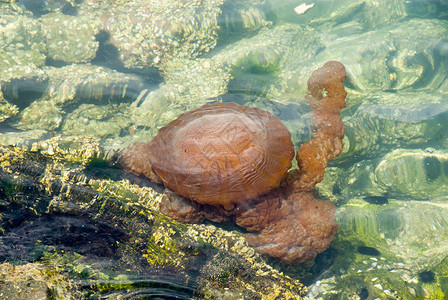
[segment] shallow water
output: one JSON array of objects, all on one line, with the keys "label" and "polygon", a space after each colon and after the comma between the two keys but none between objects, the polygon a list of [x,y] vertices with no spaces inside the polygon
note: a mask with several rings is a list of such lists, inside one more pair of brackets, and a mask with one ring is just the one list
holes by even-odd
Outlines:
[{"label": "shallow water", "polygon": [[[0,1],[0,264],[0,295],[25,299],[33,294],[52,299],[266,299],[293,299],[301,297],[312,299],[444,299],[448,293],[446,270],[448,251],[448,130],[448,6],[444,1],[404,0],[368,1],[354,0],[309,2],[268,0],[148,1],[49,0],[45,1]],[[246,244],[242,229],[228,223],[180,224],[157,213],[164,187],[122,172],[112,161],[117,151],[134,142],[150,140],[159,129],[183,113],[207,103],[232,102],[262,108],[278,116],[290,131],[296,148],[312,137],[311,111],[305,99],[309,74],[329,60],[341,61],[347,69],[347,107],[341,112],[346,128],[343,153],[329,164],[324,180],[315,187],[319,198],[336,204],[339,231],[329,249],[318,255],[315,261],[296,266],[285,265],[272,258],[261,256]]]}]

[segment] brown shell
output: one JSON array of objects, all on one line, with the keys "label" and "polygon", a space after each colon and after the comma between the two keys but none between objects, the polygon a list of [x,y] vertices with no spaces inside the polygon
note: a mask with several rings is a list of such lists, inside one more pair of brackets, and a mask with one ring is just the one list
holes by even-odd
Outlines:
[{"label": "brown shell", "polygon": [[248,199],[253,199],[279,186],[286,173],[291,166],[291,161],[294,155],[294,150],[290,133],[277,117],[261,109],[243,106],[233,103],[219,103],[204,106],[196,110],[185,113],[160,130],[155,138],[149,144],[149,159],[152,165],[152,169],[160,178],[165,186],[185,197],[196,201],[202,204],[220,205],[227,209],[232,209],[234,205]]}]

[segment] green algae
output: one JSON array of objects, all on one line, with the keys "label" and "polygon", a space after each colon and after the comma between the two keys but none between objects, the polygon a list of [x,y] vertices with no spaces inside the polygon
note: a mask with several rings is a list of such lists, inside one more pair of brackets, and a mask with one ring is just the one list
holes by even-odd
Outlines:
[{"label": "green algae", "polygon": [[446,257],[438,264],[433,267],[428,271],[434,272],[434,281],[424,282],[421,283],[426,290],[426,291],[423,290],[419,293],[425,295],[427,290],[431,296],[427,299],[443,299],[447,297],[448,285],[448,257]]},{"label": "green algae", "polygon": [[[51,38],[47,26],[58,17],[67,18],[72,28],[76,18],[56,12],[36,21],[21,7],[18,19],[11,18],[13,5],[1,5],[0,12],[8,12],[1,26],[13,42],[3,39],[0,64],[0,79],[6,100],[0,103],[0,121],[6,120],[24,132],[6,131],[0,135],[1,144],[21,147],[2,148],[0,156],[2,209],[17,204],[37,215],[46,213],[90,211],[93,218],[110,218],[129,232],[133,239],[119,250],[128,253],[123,260],[134,266],[145,263],[152,267],[171,267],[186,270],[199,257],[207,256],[205,266],[199,272],[204,298],[295,298],[302,294],[296,273],[290,278],[277,272],[285,267],[258,256],[245,243],[241,233],[233,227],[217,227],[213,224],[181,225],[157,214],[161,190],[140,186],[120,177],[119,172],[104,159],[114,150],[132,142],[149,140],[163,126],[180,114],[228,93],[241,92],[255,95],[245,95],[244,103],[271,110],[288,123],[295,142],[304,140],[308,126],[294,121],[271,101],[259,101],[260,96],[285,104],[285,109],[296,110],[306,92],[306,79],[316,66],[329,59],[343,59],[348,68],[349,108],[343,112],[347,127],[344,154],[334,161],[318,191],[320,195],[339,205],[339,233],[333,246],[340,252],[333,265],[313,289],[322,288],[324,298],[336,293],[356,298],[368,294],[370,298],[416,298],[443,299],[446,289],[446,252],[444,227],[446,223],[446,159],[442,147],[446,146],[445,133],[446,56],[443,52],[446,21],[435,19],[444,15],[437,3],[415,5],[417,1],[387,1],[378,5],[377,1],[332,1],[317,4],[303,15],[294,14],[294,1],[269,2],[268,15],[263,15],[265,1],[228,1],[206,1],[207,11],[198,19],[188,19],[191,10],[180,8],[168,21],[176,25],[161,28],[161,35],[153,35],[149,30],[114,28],[115,40],[108,40],[120,50],[132,52],[122,60],[127,67],[157,66],[164,80],[158,88],[146,87],[140,78],[89,64],[73,64],[62,67],[42,67],[45,58],[61,58],[61,52],[57,53],[58,38]],[[134,278],[124,271],[117,275],[85,261],[71,267],[73,276],[89,280],[97,294],[138,288]],[[61,34],[69,37],[64,45],[73,45],[77,38],[84,38],[93,47],[85,53],[70,52],[80,61],[88,61],[94,49],[92,34],[103,28],[99,21],[109,21],[109,15],[100,20],[92,7],[101,6],[100,14],[113,8],[113,1],[69,1],[81,11],[92,10],[90,24],[85,36],[70,36],[65,27]],[[24,82],[48,82],[42,98],[30,103],[19,101],[13,92]],[[419,282],[418,273],[428,269],[435,274],[435,282]],[[162,19],[170,9],[183,4],[166,1],[160,5]],[[373,196],[387,198],[387,205],[368,204],[363,199]],[[117,14],[135,7],[135,2],[120,1]],[[360,247],[371,247],[380,252],[381,256],[359,254]],[[68,265],[86,259],[80,255],[59,263]],[[222,24],[220,16],[243,21],[237,24]],[[128,28],[132,24],[125,13],[118,23]],[[412,13],[420,18],[397,23],[397,18],[401,19]],[[139,23],[145,18],[144,8],[139,7],[136,16]],[[17,40],[16,31],[26,37],[23,41]],[[429,21],[422,18],[423,13],[435,18]],[[236,30],[242,37],[228,37]],[[295,271],[300,273],[308,267],[300,266]],[[51,250],[39,245],[36,251]],[[364,33],[366,28],[380,30]],[[1,220],[9,217],[2,213]]]},{"label": "green algae", "polygon": [[397,149],[390,152],[379,158],[366,159],[347,168],[349,175],[342,178],[333,184],[344,197],[377,196],[382,196],[395,198],[403,200],[430,200],[430,199],[443,201],[446,197],[447,193],[447,176],[446,172],[447,158],[446,154],[443,150],[439,150],[429,147],[425,149]]},{"label": "green algae", "polygon": [[[371,204],[359,198],[351,201],[338,210],[338,233],[335,239],[334,244],[338,251],[338,255],[333,262],[328,271],[335,275],[328,278],[322,278],[318,280],[318,284],[312,287],[309,295],[319,299],[336,291],[351,298],[361,294],[367,294],[371,297],[383,299],[443,299],[443,288],[438,278],[433,282],[422,282],[419,278],[419,273],[426,270],[432,270],[436,279],[446,262],[446,247],[443,235],[446,217],[445,209],[440,210],[432,207],[437,203],[425,203],[414,201],[407,203],[391,198],[388,199],[388,203],[383,205]],[[427,219],[428,214],[440,221],[440,229]]]},{"label": "green algae", "polygon": [[[248,247],[241,233],[222,229],[209,224],[190,225],[178,223],[158,214],[158,206],[161,196],[151,188],[132,184],[127,180],[115,180],[104,178],[89,178],[92,166],[90,162],[101,160],[95,140],[75,140],[53,139],[49,145],[53,145],[53,150],[48,153],[48,148],[33,152],[17,148],[3,147],[0,156],[2,180],[6,178],[21,178],[21,181],[13,180],[8,183],[11,190],[4,195],[14,203],[21,203],[24,211],[29,210],[36,216],[47,214],[60,214],[81,215],[87,213],[94,220],[107,220],[126,231],[126,239],[117,243],[116,258],[114,271],[92,256],[81,255],[71,251],[57,251],[57,245],[36,244],[34,249],[39,252],[40,261],[48,266],[57,267],[57,271],[68,275],[76,285],[88,281],[90,287],[86,295],[116,294],[121,295],[127,290],[139,290],[138,280],[135,276],[152,268],[174,268],[187,274],[191,267],[201,274],[196,280],[198,286],[195,291],[209,299],[214,299],[214,295],[227,294],[229,285],[234,289],[231,294],[249,297],[272,297],[276,295],[288,294],[298,298],[305,291],[298,280],[284,275],[271,267],[252,249]],[[23,182],[26,177],[37,187],[32,191],[26,189]],[[27,194],[26,201],[21,201],[13,196],[21,191]],[[226,262],[217,263],[222,255],[233,257]],[[132,272],[126,271],[130,266],[136,267]],[[80,163],[74,168],[73,162]]]},{"label": "green algae", "polygon": [[128,108],[123,105],[107,105],[101,106],[90,104],[82,104],[67,117],[62,128],[65,134],[77,136],[82,135],[88,135],[97,138],[108,138],[118,136],[124,131],[125,131],[130,127],[131,123],[125,112]]},{"label": "green algae", "polygon": [[41,263],[30,263],[19,266],[14,266],[9,263],[2,263],[0,270],[0,296],[6,299],[76,299],[81,295],[73,290],[73,281],[67,276],[60,273],[58,269]]},{"label": "green algae", "polygon": [[70,16],[59,13],[49,13],[40,18],[46,46],[46,53],[49,58],[56,61],[62,61],[68,63],[78,63],[87,62],[91,60],[96,56],[96,52],[98,48],[98,43],[95,39],[95,31],[88,18],[83,16]]},{"label": "green algae", "polygon": [[99,30],[104,30],[110,34],[110,41],[118,50],[124,65],[129,68],[138,68],[157,65],[173,58],[194,58],[210,50],[216,45],[218,25],[217,18],[220,12],[219,7],[223,1],[210,0],[206,1],[191,1],[187,3],[175,1],[129,1],[116,5],[115,1],[93,1],[79,7],[83,15],[87,15]]}]

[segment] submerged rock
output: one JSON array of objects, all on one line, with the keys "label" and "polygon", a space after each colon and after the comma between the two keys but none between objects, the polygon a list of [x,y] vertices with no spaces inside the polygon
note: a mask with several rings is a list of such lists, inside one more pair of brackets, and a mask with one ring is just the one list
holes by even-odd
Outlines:
[{"label": "submerged rock", "polygon": [[[12,242],[14,236],[23,235],[32,222],[38,227],[44,225],[33,236],[15,240],[15,246],[36,254],[44,266],[58,265],[58,270],[65,270],[70,281],[75,285],[74,292],[87,296],[140,296],[150,292],[167,296],[181,295],[200,299],[206,296],[213,298],[217,295],[233,295],[245,298],[267,297],[280,294],[298,298],[305,292],[304,287],[298,280],[285,275],[273,268],[245,242],[243,234],[235,230],[227,230],[211,225],[183,225],[162,216],[157,212],[160,195],[146,184],[138,185],[132,184],[115,169],[106,168],[101,157],[105,156],[94,140],[54,140],[50,143],[37,143],[31,153],[15,148],[0,147],[0,171],[1,191],[6,201],[0,205],[8,211],[0,225],[3,234],[0,239],[5,246]],[[94,247],[104,240],[108,247]],[[81,239],[89,239],[91,243],[76,243]],[[0,251],[12,261],[17,258]],[[112,249],[114,253],[105,252],[106,248]],[[17,193],[23,195],[20,199],[16,197]],[[63,233],[64,239],[56,238]],[[102,234],[104,227],[108,233]],[[115,237],[119,242],[111,242]],[[58,229],[50,232],[48,228]],[[228,261],[221,260],[224,255]],[[229,283],[233,288],[229,292]]]},{"label": "submerged rock", "polygon": [[222,3],[222,0],[196,1],[186,3],[177,1],[150,1],[146,0],[140,1],[134,0],[117,4],[113,1],[101,1],[92,0],[84,2],[79,11],[95,19],[95,27],[108,33],[110,37],[109,41],[118,51],[120,59],[126,67],[130,68],[152,66],[176,57],[181,58],[193,58],[212,49],[216,45],[218,27],[217,18],[220,12],[219,7]]},{"label": "submerged rock", "polygon": [[69,16],[59,13],[50,13],[52,14],[47,14],[39,19],[42,25],[42,29],[45,40],[47,57],[52,60],[67,63],[78,63],[89,62],[96,56],[96,52],[98,48],[98,43],[95,39],[95,33],[88,17],[82,16]]},{"label": "submerged rock", "polygon": [[0,276],[1,280],[0,287],[0,295],[5,299],[29,300],[52,299],[72,299],[81,295],[72,291],[73,283],[68,277],[59,273],[56,267],[46,265],[39,263],[30,263],[19,266],[13,265],[9,263],[2,263],[0,266]]},{"label": "submerged rock", "polygon": [[49,78],[48,87],[45,92],[45,97],[47,97],[59,105],[66,106],[78,103],[83,101],[98,104],[118,103],[129,102],[133,100],[144,86],[144,80],[138,75],[122,73],[112,69],[91,64],[74,64],[58,68],[54,67],[45,67],[44,69]]},{"label": "submerged rock", "polygon": [[[26,16],[3,14],[0,23],[0,49],[3,55],[9,56],[15,64],[40,66],[44,64],[46,56],[45,55],[45,46],[41,24],[36,20]],[[1,65],[2,66],[0,74],[6,73],[7,66]],[[2,59],[0,64],[4,64],[6,60]],[[1,81],[5,80],[2,74]]]},{"label": "submerged rock", "polygon": [[392,151],[380,158],[361,161],[356,163],[351,167],[347,169],[347,175],[341,176],[336,184],[340,194],[346,199],[352,197],[366,196],[379,196],[392,197],[401,200],[407,200],[411,199],[420,200],[425,200],[444,199],[448,194],[448,156],[446,152],[430,148],[425,149],[399,149]]},{"label": "submerged rock", "polygon": [[[278,76],[280,79],[279,84],[284,84],[282,92],[303,92],[305,83],[296,78],[303,78],[320,64],[331,59],[341,61],[347,68],[347,86],[362,94],[382,91],[395,92],[411,88],[426,90],[427,89],[438,89],[445,80],[448,66],[448,57],[443,49],[444,41],[443,37],[448,36],[445,21],[435,20],[419,20],[414,19],[383,27],[373,31],[337,35],[333,32],[320,27],[314,28],[319,38],[321,45],[311,60],[304,59],[300,56],[289,56]],[[301,57],[300,61],[296,57]]]},{"label": "submerged rock", "polygon": [[23,15],[4,14],[1,18],[0,23],[0,86],[2,97],[11,105],[16,105],[21,108],[25,107],[34,100],[42,95],[42,87],[46,85],[48,78],[45,73],[40,68],[45,62],[45,45],[43,41],[43,35],[40,24],[38,21]]},{"label": "submerged rock", "polygon": [[444,152],[432,150],[406,150],[396,150],[385,156],[377,165],[374,172],[376,186],[389,195],[402,198],[407,197],[417,199],[435,199],[440,197],[445,198],[448,194],[448,154]]},{"label": "submerged rock", "polygon": [[[368,291],[369,297],[386,299],[393,298],[411,299],[417,297],[423,298],[433,296],[437,298],[445,298],[446,286],[442,279],[446,272],[440,270],[446,265],[446,253],[448,245],[446,241],[446,228],[448,220],[448,207],[444,200],[434,201],[417,201],[413,200],[405,201],[390,199],[388,204],[382,205],[370,204],[354,196],[351,201],[338,210],[338,218],[339,232],[336,242],[338,246],[339,254],[328,271],[332,276],[321,276],[311,288],[305,299],[314,299],[320,297],[326,297],[337,292],[350,297],[355,297],[361,294],[365,294],[364,289]],[[421,279],[422,273],[429,270],[438,270],[430,284]]]},{"label": "submerged rock", "polygon": [[[137,76],[125,74],[102,67],[85,64],[83,65],[71,65],[59,68],[49,67],[44,68],[48,80],[41,90],[42,97],[22,109],[14,125],[21,130],[39,129],[46,130],[57,130],[61,128],[66,135],[76,134],[80,135],[97,131],[97,136],[110,136],[113,132],[114,136],[120,135],[122,129],[127,131],[128,117],[124,117],[123,112],[126,105],[122,102],[130,102],[144,85],[143,80]],[[89,128],[92,123],[88,119],[102,119],[102,124],[106,124],[113,111],[107,111],[109,107],[119,106],[113,103],[122,103],[120,112],[115,108],[116,114],[110,122],[110,126],[103,125],[92,132]],[[88,116],[76,117],[80,104],[87,101],[94,102],[88,107],[99,106],[91,111]],[[99,133],[99,128],[103,128],[103,133]],[[66,110],[73,111],[67,114]],[[107,112],[106,115],[100,112]],[[92,115],[93,110],[96,114]]]},{"label": "submerged rock", "polygon": [[3,95],[0,89],[0,123],[17,114],[19,110],[17,106],[13,104],[10,103],[4,99]]},{"label": "submerged rock", "polygon": [[[419,148],[432,141],[436,141],[446,135],[445,128],[447,126],[446,117],[448,113],[448,104],[445,99],[446,95],[436,92],[429,93],[426,91],[402,91],[398,93],[391,93],[381,92],[371,93],[367,96],[357,95],[352,98],[356,102],[361,102],[344,121],[347,126],[346,136],[344,145],[345,149],[340,159],[346,159],[355,155],[361,155],[365,158],[377,157],[385,154],[392,149],[402,147],[415,147]],[[402,106],[406,106],[405,111]]]},{"label": "submerged rock", "polygon": [[323,2],[315,1],[311,7],[302,14],[298,14],[294,9],[302,3],[291,0],[287,0],[280,3],[275,0],[269,0],[269,9],[275,17],[277,19],[291,23],[319,25],[326,26],[334,28],[341,24],[348,30],[367,31],[383,26],[385,24],[395,23],[407,17],[407,12],[405,8],[406,0],[400,0],[384,1],[380,4],[373,0],[341,0],[331,0]]},{"label": "submerged rock", "polygon": [[[85,297],[144,297],[150,292],[166,292],[164,296],[224,298],[299,297],[304,294],[303,282],[309,284],[309,298],[341,297],[362,299],[373,298],[446,298],[446,229],[447,159],[446,107],[448,50],[445,4],[440,1],[318,1],[301,15],[293,11],[298,1],[164,1],[26,0],[0,4],[0,144],[12,147],[0,147],[0,236],[14,242],[13,234],[20,232],[27,220],[50,226],[56,225],[49,216],[69,215],[78,220],[105,222],[129,234],[107,259],[76,253],[77,249],[52,241],[45,245],[29,239],[25,257],[39,257],[39,263],[23,263],[12,271],[6,263],[2,264],[4,290],[15,292],[18,285],[28,297],[46,292],[56,295],[54,286],[26,268],[49,272],[50,266],[58,266],[56,273],[66,272],[63,281]],[[114,150],[137,140],[149,140],[162,127],[182,113],[210,102],[235,102],[265,109],[278,116],[292,132],[293,142],[298,146],[312,134],[311,117],[304,101],[307,79],[315,67],[328,59],[341,60],[347,67],[348,108],[342,114],[347,127],[344,153],[327,168],[327,176],[317,189],[320,196],[337,204],[340,230],[332,247],[316,259],[315,265],[292,269],[261,257],[245,243],[242,232],[233,227],[218,227],[214,224],[182,225],[158,215],[159,187],[136,178],[125,177],[103,159],[112,157]],[[56,30],[52,22],[58,18],[68,25]],[[62,51],[68,50],[71,55],[64,58]],[[17,274],[14,280],[3,273]],[[102,239],[91,233],[92,240]]]},{"label": "submerged rock", "polygon": [[123,133],[128,134],[131,127],[131,120],[127,115],[127,109],[121,105],[104,105],[100,106],[92,104],[82,104],[66,117],[62,126],[62,131],[67,135],[71,135],[75,136],[86,135],[97,138],[113,138],[119,136]]},{"label": "submerged rock", "polygon": [[219,32],[218,30],[219,44],[227,44],[232,41],[238,40],[249,35],[255,34],[260,29],[271,24],[266,15],[265,10],[266,0],[235,0],[231,1],[226,1],[219,7],[222,11],[218,18]]}]

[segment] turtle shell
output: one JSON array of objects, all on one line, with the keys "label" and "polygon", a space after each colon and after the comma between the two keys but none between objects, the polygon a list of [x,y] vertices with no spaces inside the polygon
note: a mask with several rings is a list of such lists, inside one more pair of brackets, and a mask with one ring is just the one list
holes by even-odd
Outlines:
[{"label": "turtle shell", "polygon": [[239,105],[234,103],[218,103],[203,106],[199,109],[187,112],[161,129],[149,145],[149,158],[153,170],[160,178],[165,186],[185,197],[199,203],[223,207],[228,210],[232,209],[234,205],[248,199],[254,199],[279,186],[291,165],[291,161],[294,155],[294,149],[290,133],[277,117],[261,109]]}]

